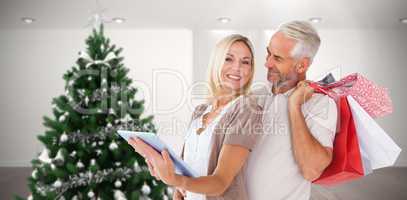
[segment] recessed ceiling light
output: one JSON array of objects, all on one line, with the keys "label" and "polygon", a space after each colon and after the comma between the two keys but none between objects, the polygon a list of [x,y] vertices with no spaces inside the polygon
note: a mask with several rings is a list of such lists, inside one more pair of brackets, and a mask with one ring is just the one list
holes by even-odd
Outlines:
[{"label": "recessed ceiling light", "polygon": [[125,19],[123,18],[115,17],[117,18],[113,18],[112,20],[117,23],[120,24],[124,23],[125,21]]},{"label": "recessed ceiling light", "polygon": [[36,20],[33,18],[28,17],[24,17],[20,19],[26,24],[30,24],[34,22]]},{"label": "recessed ceiling light", "polygon": [[312,17],[314,18],[310,18],[309,21],[313,23],[320,23],[322,20],[322,18],[318,17]]},{"label": "recessed ceiling light", "polygon": [[224,24],[228,23],[232,20],[230,18],[226,17],[221,17],[217,18],[218,21]]},{"label": "recessed ceiling light", "polygon": [[401,23],[406,24],[407,24],[407,18],[401,18],[400,21]]}]

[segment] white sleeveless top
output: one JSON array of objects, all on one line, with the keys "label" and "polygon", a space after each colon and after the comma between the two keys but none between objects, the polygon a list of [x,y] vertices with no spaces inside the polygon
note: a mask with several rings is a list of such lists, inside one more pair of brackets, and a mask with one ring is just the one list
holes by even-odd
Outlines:
[{"label": "white sleeveless top", "polygon": [[[212,105],[209,105],[201,116],[192,121],[190,126],[187,131],[185,139],[184,154],[184,161],[200,176],[207,176],[208,165],[209,161],[210,151],[210,144],[212,136],[214,129],[219,121],[229,108],[239,97],[234,100],[228,103],[222,110],[207,126],[200,134],[197,134],[197,130],[202,127],[203,123],[203,116],[208,113],[212,110]],[[185,200],[206,200],[205,194],[200,194],[187,191]]]}]

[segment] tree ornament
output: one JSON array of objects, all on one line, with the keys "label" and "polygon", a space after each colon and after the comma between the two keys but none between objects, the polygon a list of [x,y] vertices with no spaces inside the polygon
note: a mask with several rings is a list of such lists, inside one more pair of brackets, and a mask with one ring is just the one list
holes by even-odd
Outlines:
[{"label": "tree ornament", "polygon": [[109,114],[113,114],[114,116],[115,112],[113,108],[112,108],[109,109]]},{"label": "tree ornament", "polygon": [[112,143],[109,145],[109,149],[112,150],[116,150],[118,147],[117,142],[116,144],[113,140]]},{"label": "tree ornament", "polygon": [[49,157],[49,153],[48,149],[44,149],[41,153],[39,157],[37,158],[44,163],[51,163],[52,161],[53,160]]},{"label": "tree ornament", "polygon": [[174,191],[173,190],[171,187],[168,187],[167,190],[167,195],[168,193],[171,197],[172,196]]},{"label": "tree ornament", "polygon": [[79,160],[77,164],[78,169],[79,168],[83,168],[84,166],[84,164]]},{"label": "tree ornament", "polygon": [[32,177],[32,178],[36,179],[38,174],[38,170],[36,169],[34,169],[31,175]]},{"label": "tree ornament", "polygon": [[141,189],[142,193],[145,195],[147,195],[151,193],[151,189],[149,185],[145,182]]},{"label": "tree ornament", "polygon": [[114,184],[116,188],[118,188],[122,186],[122,184],[120,180],[116,180]]},{"label": "tree ornament", "polygon": [[[59,121],[61,122],[65,121],[66,118],[69,114],[70,113],[66,112],[64,114],[60,116]],[[72,98],[71,96],[70,98]]]},{"label": "tree ornament", "polygon": [[93,198],[95,194],[94,193],[92,190],[90,191],[89,191],[87,195],[89,198]]},{"label": "tree ornament", "polygon": [[61,115],[59,118],[60,123],[61,122],[65,121],[66,117],[65,115]]},{"label": "tree ornament", "polygon": [[143,171],[142,170],[138,163],[136,162],[134,162],[134,168],[135,172],[139,173],[139,172]]},{"label": "tree ornament", "polygon": [[68,139],[68,135],[64,132],[60,137],[60,141],[61,143],[65,143]]},{"label": "tree ornament", "polygon": [[69,96],[68,95],[68,100],[69,102],[73,102],[74,101],[73,97]]},{"label": "tree ornament", "polygon": [[85,105],[87,106],[89,102],[89,97],[86,96],[85,99]]},{"label": "tree ornament", "polygon": [[127,199],[123,192],[119,190],[114,190],[114,200],[127,200]]},{"label": "tree ornament", "polygon": [[53,184],[54,187],[58,188],[62,186],[62,183],[60,179],[57,179]]},{"label": "tree ornament", "polygon": [[54,159],[60,161],[64,161],[65,160],[61,149],[57,152],[57,154]]}]

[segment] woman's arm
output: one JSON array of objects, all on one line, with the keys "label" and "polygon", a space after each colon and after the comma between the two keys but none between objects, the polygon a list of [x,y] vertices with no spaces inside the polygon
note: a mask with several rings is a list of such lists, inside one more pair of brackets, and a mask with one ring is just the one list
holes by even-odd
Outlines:
[{"label": "woman's arm", "polygon": [[219,160],[216,168],[213,174],[195,178],[175,174],[175,169],[172,161],[167,151],[163,151],[161,155],[148,145],[139,139],[131,139],[129,142],[137,152],[144,156],[152,166],[150,168],[153,174],[167,184],[173,186],[181,188],[191,192],[199,193],[211,196],[217,196],[221,195],[225,192],[241,169],[248,158],[249,152],[247,148],[237,145],[223,145],[219,156]]},{"label": "woman's arm", "polygon": [[243,147],[235,145],[224,145],[221,150],[218,163],[212,175],[195,178],[188,177],[176,175],[176,180],[175,182],[176,186],[192,192],[204,194],[210,196],[219,196],[223,194],[229,187],[235,177],[239,172],[243,166],[246,161],[249,154],[249,150]]}]

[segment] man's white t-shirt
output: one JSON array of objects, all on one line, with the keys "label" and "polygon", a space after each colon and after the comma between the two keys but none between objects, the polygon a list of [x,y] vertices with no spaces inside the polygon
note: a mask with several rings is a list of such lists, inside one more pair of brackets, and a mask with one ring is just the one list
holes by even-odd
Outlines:
[{"label": "man's white t-shirt", "polygon": [[[258,141],[249,158],[247,172],[247,187],[250,200],[306,200],[310,199],[311,186],[311,182],[304,179],[294,158],[291,140],[291,131],[288,113],[288,96],[294,91],[292,89],[283,94],[274,94],[265,88],[254,92],[258,98],[258,102],[264,109],[263,122],[264,136]],[[321,94],[315,94],[301,107],[308,127],[313,136],[325,147],[332,147],[336,131],[337,113],[336,105],[333,99]]]}]

